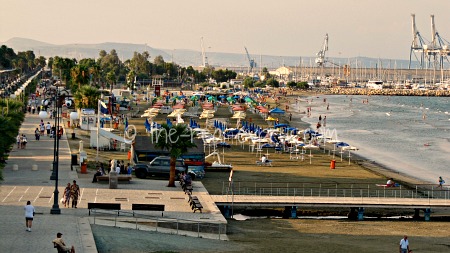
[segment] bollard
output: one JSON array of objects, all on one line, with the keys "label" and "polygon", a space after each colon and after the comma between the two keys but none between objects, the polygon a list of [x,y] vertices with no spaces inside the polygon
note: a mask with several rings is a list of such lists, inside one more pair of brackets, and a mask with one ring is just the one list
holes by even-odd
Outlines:
[{"label": "bollard", "polygon": [[14,164],[12,168],[13,171],[18,171],[19,169],[17,164]]},{"label": "bollard", "polygon": [[118,176],[116,172],[110,172],[109,175],[109,189],[117,189],[118,185]]},{"label": "bollard", "polygon": [[38,165],[34,164],[33,166],[32,164],[32,169],[30,170],[34,171],[37,171],[38,169]]}]

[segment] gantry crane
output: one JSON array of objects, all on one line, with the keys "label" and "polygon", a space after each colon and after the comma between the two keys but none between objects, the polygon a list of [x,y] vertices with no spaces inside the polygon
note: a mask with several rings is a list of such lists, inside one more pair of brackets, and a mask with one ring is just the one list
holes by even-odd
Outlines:
[{"label": "gantry crane", "polygon": [[[449,62],[448,56],[450,56],[450,49],[449,42],[442,38],[437,31],[435,25],[434,19],[434,15],[430,15],[431,21],[431,34],[432,38],[429,44],[426,43],[424,39],[419,32],[416,27],[415,20],[415,14],[411,14],[412,18],[412,25],[413,39],[411,44],[409,68],[411,68],[411,63],[412,53],[420,64],[420,69],[431,67],[431,62],[433,59],[433,66],[435,70],[439,66],[440,70],[443,68],[444,60],[445,58]],[[424,64],[426,59],[428,61],[428,65]],[[420,59],[417,55],[418,52],[420,55]]]}]

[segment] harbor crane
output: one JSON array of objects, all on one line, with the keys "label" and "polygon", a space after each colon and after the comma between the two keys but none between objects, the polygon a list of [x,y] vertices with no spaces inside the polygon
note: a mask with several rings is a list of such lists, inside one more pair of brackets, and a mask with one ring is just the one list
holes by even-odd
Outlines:
[{"label": "harbor crane", "polygon": [[320,67],[324,66],[324,65],[326,61],[326,51],[328,51],[328,34],[326,34],[323,44],[321,49],[316,55],[315,63]]},{"label": "harbor crane", "polygon": [[[431,46],[433,50],[430,50],[429,54],[434,57],[433,58],[434,62],[434,67],[436,67],[438,62],[439,62],[439,68],[443,70],[444,64],[444,60],[445,58],[448,62],[450,60],[446,57],[450,55],[449,42],[440,36],[435,27],[434,19],[434,15],[430,15],[431,19],[432,37],[432,39]],[[431,60],[430,58],[429,61]]]},{"label": "harbor crane", "polygon": [[[450,49],[449,42],[440,36],[441,35],[437,32],[434,20],[434,15],[430,15],[431,21],[431,42],[427,43],[426,44],[425,40],[417,29],[415,21],[415,14],[411,14],[412,20],[412,25],[413,39],[411,44],[410,53],[409,69],[411,69],[411,65],[412,55],[414,54],[415,58],[420,64],[420,69],[429,68],[431,65],[431,61],[433,61],[433,66],[435,70],[439,66],[440,69],[443,69],[444,65],[444,58],[449,62],[448,56],[450,56]],[[428,61],[428,65],[424,64],[426,59]]]},{"label": "harbor crane", "polygon": [[[412,20],[412,27],[413,39],[411,44],[410,55],[409,70],[411,67],[411,60],[413,53],[416,59],[420,64],[421,69],[423,68],[424,58],[425,58],[424,51],[424,44],[425,44],[424,40],[421,35],[416,26],[415,19],[415,14],[411,14]],[[416,55],[419,53],[420,54],[420,58]]]},{"label": "harbor crane", "polygon": [[204,67],[204,68],[209,66],[208,59],[206,55],[206,53],[204,47],[203,41],[203,37],[201,37],[201,41],[202,57],[202,67]]},{"label": "harbor crane", "polygon": [[253,72],[253,68],[256,68],[257,65],[254,59],[251,59],[251,58],[246,47],[244,45],[245,52],[246,50],[246,54],[249,64],[249,71],[247,72],[251,73]]}]

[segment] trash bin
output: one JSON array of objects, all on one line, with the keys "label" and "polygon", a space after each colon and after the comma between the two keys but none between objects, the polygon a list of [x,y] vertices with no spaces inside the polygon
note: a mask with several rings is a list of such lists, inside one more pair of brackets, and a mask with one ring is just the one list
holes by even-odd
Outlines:
[{"label": "trash bin", "polygon": [[72,139],[75,139],[75,133],[72,133],[71,136]]},{"label": "trash bin", "polygon": [[78,152],[80,153],[80,157],[79,162],[81,167],[82,162],[83,163],[86,159],[87,161],[87,155],[85,151],[80,151],[82,152]]},{"label": "trash bin", "polygon": [[87,174],[87,163],[82,163],[81,166],[81,173],[83,174]]},{"label": "trash bin", "polygon": [[77,165],[78,163],[77,164],[78,157],[77,159],[77,154],[71,154],[71,165]]},{"label": "trash bin", "polygon": [[330,165],[330,169],[335,169],[335,160],[331,160]]},{"label": "trash bin", "polygon": [[110,172],[109,175],[109,188],[112,189],[117,189],[118,185],[118,176],[116,172]]}]

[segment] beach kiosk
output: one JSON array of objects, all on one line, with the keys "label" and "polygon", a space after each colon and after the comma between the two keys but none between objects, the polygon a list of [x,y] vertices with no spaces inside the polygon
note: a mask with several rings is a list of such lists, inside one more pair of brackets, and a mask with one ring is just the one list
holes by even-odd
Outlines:
[{"label": "beach kiosk", "polygon": [[94,109],[81,109],[80,120],[80,128],[83,130],[92,130],[96,129],[97,115]]}]

